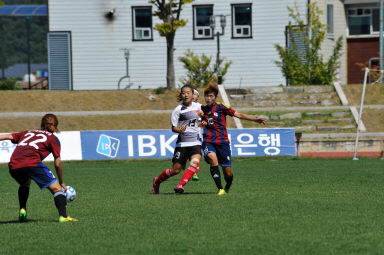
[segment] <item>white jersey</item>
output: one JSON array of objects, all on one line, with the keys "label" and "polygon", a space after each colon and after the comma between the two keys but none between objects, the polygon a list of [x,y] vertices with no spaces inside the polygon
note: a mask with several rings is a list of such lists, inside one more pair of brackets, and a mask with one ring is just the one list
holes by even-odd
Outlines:
[{"label": "white jersey", "polygon": [[186,131],[180,134],[179,135],[176,143],[176,147],[185,147],[190,146],[201,145],[201,141],[200,128],[198,125],[198,123],[201,119],[199,114],[201,110],[201,104],[193,102],[190,106],[186,106],[183,104],[178,105],[172,112],[171,121],[172,126],[181,128],[182,126],[186,126]]}]

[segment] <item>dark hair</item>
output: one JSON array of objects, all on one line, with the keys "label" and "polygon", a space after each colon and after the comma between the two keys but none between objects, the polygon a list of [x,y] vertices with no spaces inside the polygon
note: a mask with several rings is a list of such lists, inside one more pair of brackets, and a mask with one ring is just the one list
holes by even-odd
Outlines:
[{"label": "dark hair", "polygon": [[189,83],[185,83],[187,84],[183,85],[177,95],[177,101],[180,101],[178,102],[182,101],[182,95],[181,97],[182,91],[184,88],[188,88],[191,89],[192,93],[194,93],[194,91],[195,87]]},{"label": "dark hair", "polygon": [[218,88],[216,82],[213,80],[211,80],[208,85],[204,90],[204,95],[206,95],[210,93],[214,93],[215,97],[217,97],[218,93]]},{"label": "dark hair", "polygon": [[59,123],[57,118],[56,115],[50,113],[45,115],[44,115],[41,121],[41,129],[47,131],[51,132],[52,133],[57,132],[59,131],[57,127]]}]

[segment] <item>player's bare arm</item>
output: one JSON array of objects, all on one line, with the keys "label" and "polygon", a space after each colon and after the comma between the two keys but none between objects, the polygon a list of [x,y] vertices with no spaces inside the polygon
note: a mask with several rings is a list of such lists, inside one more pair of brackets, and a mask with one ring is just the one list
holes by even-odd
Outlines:
[{"label": "player's bare arm", "polygon": [[247,114],[236,112],[235,111],[234,117],[236,117],[242,119],[253,121],[264,125],[266,124],[266,120],[263,118],[258,118]]},{"label": "player's bare arm", "polygon": [[5,140],[12,140],[13,139],[12,134],[3,134],[1,135],[0,136],[0,141]]}]

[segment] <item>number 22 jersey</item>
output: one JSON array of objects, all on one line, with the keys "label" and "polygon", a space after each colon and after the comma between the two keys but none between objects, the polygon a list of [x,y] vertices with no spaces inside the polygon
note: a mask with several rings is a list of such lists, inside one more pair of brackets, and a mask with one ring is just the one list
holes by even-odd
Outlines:
[{"label": "number 22 jersey", "polygon": [[200,128],[198,125],[198,123],[201,119],[199,114],[201,110],[201,104],[193,102],[190,106],[186,106],[183,104],[178,105],[172,112],[171,123],[172,126],[181,128],[182,126],[186,126],[185,132],[179,134],[176,144],[176,147],[186,147],[190,146],[201,145],[201,141]]},{"label": "number 22 jersey", "polygon": [[25,167],[32,167],[36,166],[51,153],[52,153],[54,157],[60,157],[60,152],[61,148],[59,139],[52,133],[42,130],[32,130],[18,133],[12,133],[12,142],[17,145],[12,155],[10,160],[9,165],[12,169],[17,169]]}]

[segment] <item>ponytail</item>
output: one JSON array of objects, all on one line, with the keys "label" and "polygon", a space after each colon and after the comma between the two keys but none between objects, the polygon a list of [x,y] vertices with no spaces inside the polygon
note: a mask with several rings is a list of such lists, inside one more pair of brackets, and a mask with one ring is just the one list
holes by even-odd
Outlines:
[{"label": "ponytail", "polygon": [[41,121],[41,129],[47,131],[48,131],[52,133],[57,132],[59,131],[57,127],[59,123],[57,118],[56,115],[52,114],[45,114]]}]

